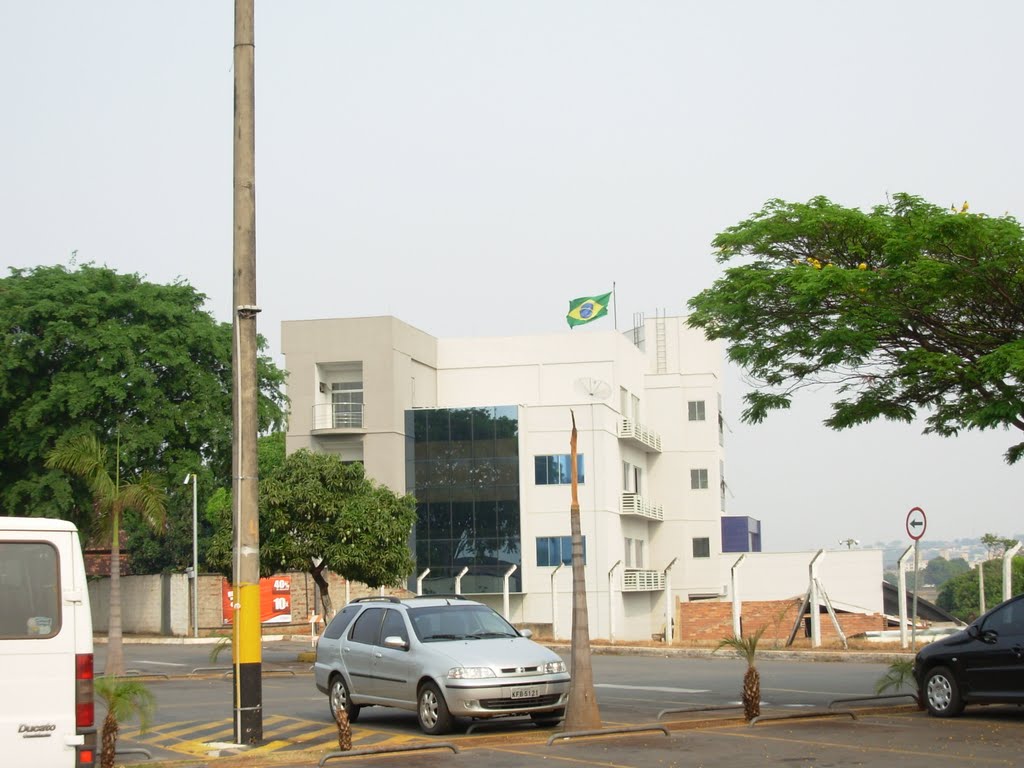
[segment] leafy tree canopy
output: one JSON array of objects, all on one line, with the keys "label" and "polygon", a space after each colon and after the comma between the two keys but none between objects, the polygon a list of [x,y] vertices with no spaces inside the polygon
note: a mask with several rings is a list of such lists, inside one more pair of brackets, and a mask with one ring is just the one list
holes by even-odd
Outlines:
[{"label": "leafy tree canopy", "polygon": [[[416,519],[415,502],[410,495],[401,496],[367,478],[361,463],[344,464],[338,457],[302,449],[287,456],[279,466],[261,478],[259,495],[260,565],[262,576],[288,569],[310,571],[321,585],[320,572],[326,567],[350,580],[362,582],[372,587],[394,584],[411,572],[414,565],[409,548],[409,537]],[[208,565],[228,575],[231,567],[231,539],[230,508],[210,506],[207,511],[210,516],[228,516],[228,520],[217,520],[208,555]]]},{"label": "leafy tree canopy", "polygon": [[970,571],[970,566],[964,558],[955,558],[951,560],[939,556],[929,560],[921,575],[924,583],[940,587],[952,578],[963,573]]},{"label": "leafy tree canopy", "polygon": [[[759,213],[719,234],[713,241],[720,263],[733,263],[713,286],[690,300],[690,325],[704,329],[710,338],[727,340],[729,357],[755,379],[755,390],[747,394],[743,420],[757,424],[773,409],[789,407],[793,394],[806,385],[833,384],[839,396],[825,425],[837,430],[882,418],[910,423],[920,410],[927,414],[925,432],[950,437],[962,429],[1024,428],[1024,230],[1009,216],[995,218],[969,213],[967,204],[952,211],[902,193],[868,211],[842,207],[821,196],[803,204],[770,200]],[[1005,459],[1012,464],[1024,454],[1024,441],[1010,446]]]},{"label": "leafy tree canopy", "polygon": [[986,533],[981,537],[980,542],[986,547],[990,558],[997,557],[1001,557],[1006,551],[1017,543],[1016,539],[1003,537],[990,533]]},{"label": "leafy tree canopy", "polygon": [[[232,328],[203,310],[204,296],[182,280],[170,285],[151,284],[136,274],[121,275],[108,268],[85,265],[72,270],[62,266],[14,269],[0,281],[0,331],[4,352],[0,370],[0,500],[0,513],[62,517],[87,524],[86,516],[74,513],[88,510],[88,497],[77,491],[66,474],[44,466],[44,458],[64,433],[92,435],[112,445],[119,430],[121,463],[136,472],[156,471],[176,485],[187,472],[200,471],[205,488],[230,481],[231,452]],[[282,421],[284,373],[262,354],[258,362],[260,429],[267,429]]]},{"label": "leafy tree canopy", "polygon": [[[978,569],[976,568],[949,580],[939,592],[936,603],[962,620],[969,621],[980,615],[980,595]],[[1000,558],[984,562],[984,581],[986,601],[986,607],[990,609],[1002,602],[1003,588],[1003,567]],[[1016,595],[1024,591],[1024,557],[1013,557],[1011,564],[1011,594]]]}]

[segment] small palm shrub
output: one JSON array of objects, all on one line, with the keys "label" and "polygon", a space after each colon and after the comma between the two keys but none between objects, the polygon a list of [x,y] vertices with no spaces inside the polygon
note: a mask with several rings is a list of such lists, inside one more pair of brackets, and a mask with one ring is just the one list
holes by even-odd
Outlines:
[{"label": "small palm shrub", "polygon": [[103,723],[101,735],[101,768],[114,768],[116,747],[120,723],[138,716],[142,733],[148,729],[154,709],[154,697],[151,691],[140,681],[108,676],[100,676],[94,680],[94,691],[97,698],[104,702],[107,711]]},{"label": "small palm shrub", "polygon": [[716,647],[715,651],[728,647],[747,661],[748,666],[744,676],[742,698],[745,720],[749,722],[760,715],[760,677],[755,665],[755,661],[758,644],[766,628],[762,626],[757,632],[747,637],[734,636],[722,639]]},{"label": "small palm shrub", "polygon": [[923,708],[920,693],[917,689],[917,683],[913,673],[913,662],[909,659],[897,659],[890,664],[885,674],[875,682],[875,692],[880,695],[890,691],[898,693],[907,688],[911,689],[919,708]]}]

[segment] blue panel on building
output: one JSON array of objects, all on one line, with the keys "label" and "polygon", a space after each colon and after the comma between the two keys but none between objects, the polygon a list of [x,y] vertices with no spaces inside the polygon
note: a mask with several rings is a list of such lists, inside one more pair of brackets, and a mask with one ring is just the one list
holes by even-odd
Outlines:
[{"label": "blue panel on building", "polygon": [[726,553],[733,552],[761,552],[761,524],[759,520],[744,516],[726,516],[721,518],[722,544],[722,551]]}]

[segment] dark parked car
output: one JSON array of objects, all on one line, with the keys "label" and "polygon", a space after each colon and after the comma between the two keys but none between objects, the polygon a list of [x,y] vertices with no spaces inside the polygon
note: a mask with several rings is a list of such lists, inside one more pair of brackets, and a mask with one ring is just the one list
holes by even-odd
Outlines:
[{"label": "dark parked car", "polygon": [[1024,704],[1024,595],[1019,595],[995,607],[973,622],[964,630],[945,639],[936,641],[922,648],[914,660],[914,675],[926,706],[930,714],[941,718],[958,715],[966,704],[985,703]]}]

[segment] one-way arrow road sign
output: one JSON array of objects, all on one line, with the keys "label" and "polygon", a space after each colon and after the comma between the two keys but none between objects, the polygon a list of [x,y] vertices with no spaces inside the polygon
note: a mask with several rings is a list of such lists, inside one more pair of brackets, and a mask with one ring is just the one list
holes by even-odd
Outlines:
[{"label": "one-way arrow road sign", "polygon": [[906,529],[908,534],[911,539],[916,541],[922,538],[925,532],[927,525],[927,520],[924,511],[919,507],[914,507],[909,512],[906,519]]}]

